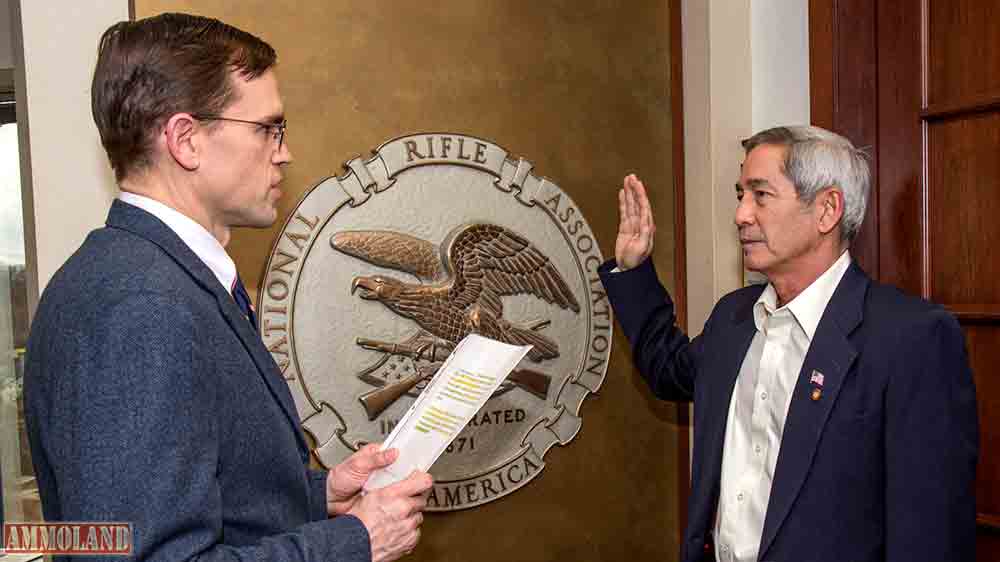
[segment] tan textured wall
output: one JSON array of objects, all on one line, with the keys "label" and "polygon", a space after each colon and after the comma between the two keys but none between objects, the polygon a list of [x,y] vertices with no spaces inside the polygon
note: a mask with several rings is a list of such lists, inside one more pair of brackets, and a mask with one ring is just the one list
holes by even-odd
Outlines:
[{"label": "tan textured wall", "polygon": [[[280,79],[290,125],[288,140],[296,159],[287,176],[282,211],[287,214],[302,193],[321,178],[340,171],[344,161],[398,135],[422,131],[455,131],[486,138],[533,162],[535,173],[547,176],[573,197],[591,224],[606,256],[611,255],[617,226],[616,189],[626,171],[639,173],[651,188],[659,226],[655,259],[662,274],[671,275],[674,249],[669,66],[669,17],[666,0],[631,0],[625,8],[615,2],[588,0],[547,1],[476,0],[411,3],[388,1],[135,0],[137,18],[165,11],[186,11],[217,17],[262,36],[278,49]],[[670,560],[677,558],[676,406],[655,402],[630,366],[630,356],[620,332],[615,334],[615,350],[603,388],[582,405],[583,429],[571,444],[548,452],[544,473],[523,489],[503,499],[473,510],[427,516],[421,545],[410,559],[415,561]],[[230,250],[253,293],[280,222],[271,231],[236,231]]]}]

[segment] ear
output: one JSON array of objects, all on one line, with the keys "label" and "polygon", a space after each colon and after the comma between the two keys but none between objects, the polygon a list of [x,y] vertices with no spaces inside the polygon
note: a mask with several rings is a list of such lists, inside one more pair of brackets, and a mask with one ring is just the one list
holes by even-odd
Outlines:
[{"label": "ear", "polygon": [[817,228],[821,234],[827,235],[834,230],[840,222],[844,213],[844,199],[842,191],[833,185],[822,190],[817,194],[814,207],[817,218]]},{"label": "ear", "polygon": [[197,169],[200,164],[200,138],[205,132],[198,120],[186,113],[177,113],[170,117],[165,126],[163,133],[167,150],[175,162],[183,168],[189,171]]}]

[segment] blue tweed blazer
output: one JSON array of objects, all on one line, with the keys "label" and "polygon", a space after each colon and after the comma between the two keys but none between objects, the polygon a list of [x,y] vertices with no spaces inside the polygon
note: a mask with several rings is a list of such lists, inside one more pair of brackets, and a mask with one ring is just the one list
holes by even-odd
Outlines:
[{"label": "blue tweed blazer", "polygon": [[308,470],[308,449],[301,432],[292,398],[263,342],[209,268],[162,222],[143,210],[116,200],[111,207],[106,227],[94,231],[52,279],[42,297],[30,331],[25,374],[26,420],[45,518],[50,521],[123,521],[133,524],[134,559],[176,562],[184,560],[363,561],[370,560],[369,536],[359,519],[349,516],[327,519],[325,504],[325,472]]}]

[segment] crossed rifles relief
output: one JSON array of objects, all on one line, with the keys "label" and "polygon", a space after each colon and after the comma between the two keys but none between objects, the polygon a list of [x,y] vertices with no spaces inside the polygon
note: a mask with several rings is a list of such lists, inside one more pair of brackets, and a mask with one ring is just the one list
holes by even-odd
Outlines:
[{"label": "crossed rifles relief", "polygon": [[[457,343],[472,332],[510,344],[534,346],[526,357],[537,363],[559,357],[558,343],[539,332],[551,322],[542,320],[526,326],[513,324],[503,318],[502,296],[527,294],[578,313],[581,308],[565,281],[548,258],[525,238],[512,230],[489,223],[471,223],[454,228],[439,247],[430,242],[401,233],[388,231],[343,231],[332,235],[331,244],[334,249],[381,267],[407,272],[419,279],[421,283],[408,283],[383,275],[354,277],[351,290],[363,299],[378,301],[397,314],[415,321],[421,328],[420,333],[402,342],[387,342],[358,338],[357,345],[394,356],[410,357],[416,363],[427,361],[410,375],[363,394],[360,399],[371,421],[376,419],[386,408],[421,382],[434,374]],[[550,378],[547,374],[528,369],[514,369],[507,381],[541,398],[547,398]]]}]

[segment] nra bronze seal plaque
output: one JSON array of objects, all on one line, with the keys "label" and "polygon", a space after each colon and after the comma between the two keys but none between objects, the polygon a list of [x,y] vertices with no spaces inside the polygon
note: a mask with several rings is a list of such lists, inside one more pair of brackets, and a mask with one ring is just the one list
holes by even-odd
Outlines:
[{"label": "nra bronze seal plaque", "polygon": [[294,395],[303,426],[315,443],[314,454],[322,464],[332,467],[367,442],[383,441],[457,342],[472,332],[510,343],[535,346],[430,470],[437,480],[428,500],[429,510],[455,510],[478,506],[519,489],[543,471],[545,453],[555,444],[567,445],[581,428],[580,408],[587,395],[598,390],[604,380],[612,337],[612,315],[596,271],[603,259],[593,233],[575,203],[553,182],[533,174],[531,164],[488,141],[460,134],[432,133],[397,138],[380,146],[369,159],[356,158],[346,163],[346,175],[326,178],[309,190],[287,219],[268,260],[258,302],[259,331]]}]

